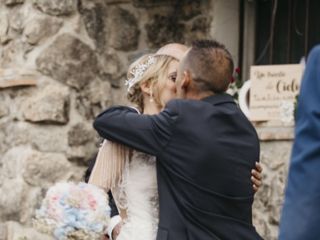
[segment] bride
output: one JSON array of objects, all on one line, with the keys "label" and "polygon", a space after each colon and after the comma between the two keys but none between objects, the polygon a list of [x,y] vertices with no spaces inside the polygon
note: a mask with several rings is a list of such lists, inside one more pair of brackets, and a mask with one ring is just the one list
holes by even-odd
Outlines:
[{"label": "bride", "polygon": [[[122,183],[120,187],[125,189],[119,191],[119,187],[112,189],[117,206],[121,208],[125,208],[127,216],[124,220],[120,233],[116,240],[142,239],[149,240],[156,239],[158,220],[158,195],[156,173],[155,157],[133,150],[129,167],[124,169]],[[128,99],[137,106],[140,112],[144,114],[157,114],[169,100],[175,97],[175,82],[178,62],[174,57],[163,55],[144,55],[129,67],[127,86]],[[121,192],[125,192],[126,198],[124,201],[119,196]]]},{"label": "bride", "polygon": [[[90,179],[91,183],[95,184],[102,179],[94,181],[98,174],[103,178],[110,178],[101,184],[97,184],[108,190],[111,189],[122,219],[122,224],[120,233],[114,231],[110,234],[110,239],[125,240],[156,240],[158,221],[158,195],[155,157],[144,153],[129,149],[118,144],[104,141],[105,152],[101,153],[101,148],[99,153],[109,159],[104,160],[106,165],[100,164],[103,162],[102,157],[98,157]],[[138,111],[143,114],[155,114],[160,112],[168,101],[175,98],[175,83],[179,61],[186,50],[186,46],[171,44],[159,50],[157,54],[151,54],[143,56],[131,64],[128,71],[126,84],[127,88],[127,95],[130,102],[136,105]],[[258,164],[257,171],[253,170],[252,177],[253,186],[256,191],[259,186],[261,177],[259,171],[262,172]]]}]

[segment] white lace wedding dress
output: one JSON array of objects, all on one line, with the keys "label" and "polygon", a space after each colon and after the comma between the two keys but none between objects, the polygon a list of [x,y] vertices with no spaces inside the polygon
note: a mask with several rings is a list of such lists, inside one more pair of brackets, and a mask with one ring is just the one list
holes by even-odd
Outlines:
[{"label": "white lace wedding dress", "polygon": [[159,210],[157,182],[155,157],[137,151],[133,151],[130,163],[125,167],[123,181],[120,187],[113,190],[114,197],[119,208],[125,209],[127,213],[127,217],[124,222],[117,240],[155,240],[156,238],[158,223],[158,216]]}]

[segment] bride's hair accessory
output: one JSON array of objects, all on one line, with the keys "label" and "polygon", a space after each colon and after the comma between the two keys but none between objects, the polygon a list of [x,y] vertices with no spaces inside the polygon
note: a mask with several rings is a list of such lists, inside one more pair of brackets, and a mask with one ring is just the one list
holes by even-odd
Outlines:
[{"label": "bride's hair accessory", "polygon": [[129,72],[132,74],[132,78],[131,78],[127,80],[126,79],[125,86],[127,86],[127,91],[129,92],[132,87],[139,81],[141,76],[145,73],[148,68],[156,62],[156,60],[153,56],[149,56],[147,62],[145,63],[139,64],[131,71]]}]

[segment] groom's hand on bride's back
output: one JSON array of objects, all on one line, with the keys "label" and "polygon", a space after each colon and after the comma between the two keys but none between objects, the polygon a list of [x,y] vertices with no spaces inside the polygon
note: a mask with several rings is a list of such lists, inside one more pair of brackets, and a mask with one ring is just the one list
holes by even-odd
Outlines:
[{"label": "groom's hand on bride's back", "polygon": [[251,174],[251,180],[253,184],[253,189],[256,193],[258,191],[262,184],[262,172],[263,170],[261,164],[258,162],[256,162],[256,165],[255,169],[252,169]]}]

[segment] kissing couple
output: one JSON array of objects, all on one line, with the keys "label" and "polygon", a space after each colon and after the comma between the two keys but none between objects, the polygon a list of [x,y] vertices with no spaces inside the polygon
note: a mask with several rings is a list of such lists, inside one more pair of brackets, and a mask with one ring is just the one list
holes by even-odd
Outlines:
[{"label": "kissing couple", "polygon": [[126,82],[128,99],[138,108],[122,106],[111,107],[100,114],[94,122],[94,127],[101,137],[105,139],[99,153],[89,181],[111,191],[124,222],[116,240],[242,240],[261,239],[252,224],[252,205],[256,188],[260,185],[260,166],[255,164],[259,157],[259,140],[255,129],[239,108],[231,96],[225,93],[232,77],[234,66],[231,55],[222,43],[211,40],[200,40],[193,43],[190,48],[179,44],[167,44],[156,53],[142,56],[129,67],[128,78]]}]

